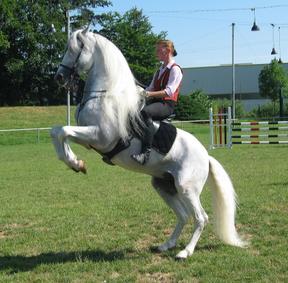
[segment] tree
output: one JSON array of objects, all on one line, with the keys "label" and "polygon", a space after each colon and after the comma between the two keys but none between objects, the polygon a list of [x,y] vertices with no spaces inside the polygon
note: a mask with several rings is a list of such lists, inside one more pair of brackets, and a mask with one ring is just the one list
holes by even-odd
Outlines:
[{"label": "tree", "polygon": [[264,97],[268,97],[272,100],[274,107],[274,115],[276,114],[276,110],[275,105],[276,101],[279,101],[279,116],[282,117],[283,115],[283,96],[288,96],[288,76],[281,64],[274,58],[269,65],[265,66],[261,72],[260,71],[258,82],[259,80],[259,91],[260,95]]},{"label": "tree", "polygon": [[137,79],[144,84],[149,84],[155,71],[159,65],[159,63],[155,55],[155,45],[157,40],[165,38],[166,33],[162,32],[158,35],[152,32],[152,26],[146,16],[144,16],[142,10],[138,10],[134,8],[126,12],[122,17],[119,13],[111,13],[99,20],[101,28],[98,32],[111,40],[122,52],[127,60],[132,71]]},{"label": "tree", "polygon": [[287,96],[288,80],[288,76],[281,64],[280,65],[276,59],[273,59],[270,64],[265,66],[262,70],[259,75],[258,81],[259,85],[259,92],[261,96],[270,98],[273,102],[276,102],[279,98],[279,94],[282,88],[282,94],[286,96]]},{"label": "tree", "polygon": [[[107,0],[53,0],[49,1],[43,0],[0,0],[0,105],[29,105],[62,104],[66,102],[65,90],[58,87],[53,79],[54,74],[61,59],[67,39],[67,10],[70,10],[72,30],[82,27],[88,23],[92,23],[96,26],[100,26],[100,33],[114,42],[124,54],[135,76],[140,82],[148,84],[159,63],[155,56],[155,44],[158,39],[163,38],[167,35],[163,32],[157,35],[152,32],[152,27],[147,18],[143,13],[135,8],[127,12],[122,17],[119,13],[99,14],[94,13],[96,7],[110,6],[111,2]],[[56,29],[53,33],[52,23]]]},{"label": "tree", "polygon": [[[95,19],[101,18],[101,15],[95,15],[91,9],[97,6],[107,6],[111,4],[110,1],[104,0],[91,1],[61,0],[57,1],[35,0],[0,0],[0,106],[5,105],[46,104],[48,100],[50,104],[55,104],[64,103],[66,98],[62,91],[57,87],[53,80],[53,76],[56,68],[63,53],[63,48],[67,40],[67,33],[61,29],[66,26],[66,11],[76,9],[77,7],[77,12],[73,13],[72,20],[72,24],[76,27]],[[52,34],[51,29],[52,23],[56,28],[56,32]]]}]

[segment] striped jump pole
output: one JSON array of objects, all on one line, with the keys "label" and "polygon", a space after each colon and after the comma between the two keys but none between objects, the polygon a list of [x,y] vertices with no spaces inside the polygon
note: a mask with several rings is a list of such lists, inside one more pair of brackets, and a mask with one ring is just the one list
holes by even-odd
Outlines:
[{"label": "striped jump pole", "polygon": [[230,131],[231,127],[231,109],[229,106],[228,111],[227,110],[222,108],[220,109],[214,109],[210,108],[209,110],[210,132],[210,149],[213,149],[222,147],[226,147],[230,148],[231,146],[231,138],[230,140],[231,135]]},{"label": "striped jump pole", "polygon": [[[231,144],[288,144],[288,121],[255,121],[251,122],[235,122],[231,123],[232,127],[231,128],[231,132],[242,132],[239,134],[231,134]],[[250,134],[241,134],[244,132],[248,133]],[[261,126],[268,126],[269,127],[263,127]]]}]

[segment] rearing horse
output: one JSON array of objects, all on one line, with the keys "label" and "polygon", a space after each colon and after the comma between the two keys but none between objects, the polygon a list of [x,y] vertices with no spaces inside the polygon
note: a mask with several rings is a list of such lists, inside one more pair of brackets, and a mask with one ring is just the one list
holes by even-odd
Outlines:
[{"label": "rearing horse", "polygon": [[177,224],[173,232],[167,241],[158,247],[158,251],[165,251],[176,246],[177,241],[185,224],[192,215],[195,227],[188,245],[175,256],[182,260],[192,254],[205,225],[209,220],[200,202],[200,194],[208,178],[211,182],[216,232],[225,243],[236,246],[242,247],[246,244],[239,236],[235,227],[236,197],[230,178],[220,163],[208,154],[206,150],[202,145],[193,135],[177,128],[176,138],[169,152],[165,156],[153,149],[149,161],[144,165],[137,164],[130,156],[140,151],[141,143],[137,138],[130,139],[131,129],[142,132],[139,128],[140,119],[139,108],[143,100],[140,89],[137,85],[126,60],[118,48],[109,40],[98,34],[90,33],[87,29],[75,31],[70,37],[67,50],[55,76],[62,85],[69,84],[70,78],[74,72],[87,74],[87,79],[82,100],[76,111],[77,126],[54,127],[51,131],[51,136],[59,159],[65,162],[74,171],[86,173],[86,169],[84,161],[78,159],[69,146],[69,140],[79,144],[89,149],[94,148],[99,154],[104,154],[113,150],[120,140],[125,141],[129,140],[130,146],[119,152],[111,158],[111,162],[127,169],[144,173],[152,176],[152,185],[167,204],[175,213],[177,218]]}]

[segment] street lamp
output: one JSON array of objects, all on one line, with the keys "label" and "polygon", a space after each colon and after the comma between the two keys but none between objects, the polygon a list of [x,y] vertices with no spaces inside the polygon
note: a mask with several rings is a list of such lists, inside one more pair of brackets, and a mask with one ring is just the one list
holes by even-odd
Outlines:
[{"label": "street lamp", "polygon": [[253,25],[251,29],[251,31],[258,31],[261,29],[257,26],[256,21],[255,8],[253,8],[250,10],[254,12],[254,21]]},{"label": "street lamp", "polygon": [[272,32],[273,46],[271,53],[271,55],[273,55],[277,54],[277,53],[275,49],[275,44],[274,35],[274,31],[275,25],[273,24],[271,24],[272,28]]}]

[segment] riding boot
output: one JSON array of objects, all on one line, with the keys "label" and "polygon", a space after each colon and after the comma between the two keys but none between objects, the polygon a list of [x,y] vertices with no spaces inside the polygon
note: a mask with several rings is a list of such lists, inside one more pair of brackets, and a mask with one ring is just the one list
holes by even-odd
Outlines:
[{"label": "riding boot", "polygon": [[155,131],[153,123],[153,119],[149,118],[145,120],[146,126],[144,132],[142,144],[142,148],[141,153],[131,155],[132,158],[136,161],[142,165],[144,165],[149,159],[151,151],[152,143],[154,137]]}]

